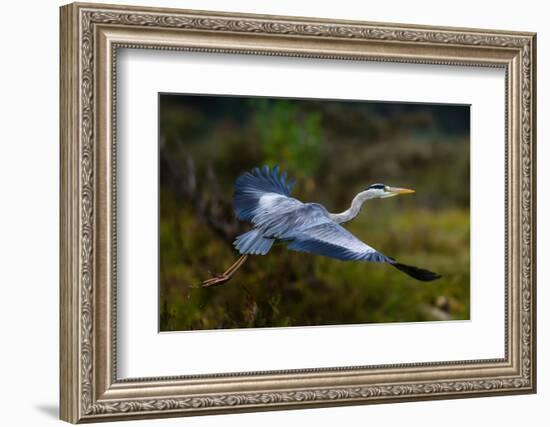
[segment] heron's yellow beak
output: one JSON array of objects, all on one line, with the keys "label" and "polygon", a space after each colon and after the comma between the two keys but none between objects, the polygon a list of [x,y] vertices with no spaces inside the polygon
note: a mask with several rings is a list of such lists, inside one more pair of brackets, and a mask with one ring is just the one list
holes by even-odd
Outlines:
[{"label": "heron's yellow beak", "polygon": [[389,186],[389,191],[393,194],[398,195],[403,194],[407,194],[414,193],[415,191],[411,189],[402,188],[390,187]]}]

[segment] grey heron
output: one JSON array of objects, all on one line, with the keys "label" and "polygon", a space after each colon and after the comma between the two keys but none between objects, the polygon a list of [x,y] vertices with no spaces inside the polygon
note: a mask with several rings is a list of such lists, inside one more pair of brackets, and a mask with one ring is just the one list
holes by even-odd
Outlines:
[{"label": "grey heron", "polygon": [[233,208],[238,219],[250,222],[254,228],[234,239],[234,247],[242,256],[222,274],[214,276],[202,282],[203,287],[215,286],[227,282],[244,263],[249,255],[266,255],[276,241],[285,243],[288,249],[324,256],[346,261],[362,261],[386,263],[420,281],[431,281],[442,277],[436,273],[420,268],[403,264],[379,252],[359,239],[341,225],[351,220],[358,215],[364,202],[371,199],[392,197],[402,194],[414,193],[413,190],[388,186],[383,184],[373,184],[357,194],[353,199],[350,208],[340,213],[331,213],[319,203],[304,203],[291,196],[293,182],[287,180],[287,173],[280,173],[278,166],[271,169],[266,166],[244,173],[236,179],[233,197]]}]

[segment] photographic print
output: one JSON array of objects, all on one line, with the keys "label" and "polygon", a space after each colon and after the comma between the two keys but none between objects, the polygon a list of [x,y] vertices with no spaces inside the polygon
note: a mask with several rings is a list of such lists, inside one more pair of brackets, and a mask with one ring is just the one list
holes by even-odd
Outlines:
[{"label": "photographic print", "polygon": [[536,393],[536,34],[531,32],[461,28],[112,5],[74,4],[60,8],[60,332],[60,419],[74,423],[91,422]]},{"label": "photographic print", "polygon": [[470,163],[470,106],[462,105],[175,94],[159,93],[160,222],[159,323],[161,332],[195,330],[457,320],[470,319],[470,229],[469,225]]}]

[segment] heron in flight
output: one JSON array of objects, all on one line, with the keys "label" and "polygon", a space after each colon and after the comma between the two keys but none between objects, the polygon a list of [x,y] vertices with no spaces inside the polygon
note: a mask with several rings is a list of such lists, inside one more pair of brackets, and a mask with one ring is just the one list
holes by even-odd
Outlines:
[{"label": "heron in flight", "polygon": [[244,263],[249,255],[266,255],[276,241],[285,243],[289,249],[333,258],[346,261],[364,261],[386,263],[420,281],[432,281],[442,276],[424,269],[403,264],[388,256],[384,255],[360,240],[341,225],[351,220],[358,215],[364,202],[371,199],[391,197],[415,192],[408,189],[392,187],[382,184],[373,184],[357,194],[348,209],[340,213],[331,213],[319,203],[304,203],[290,196],[293,182],[289,182],[285,173],[280,173],[277,165],[272,169],[266,166],[245,173],[236,179],[233,197],[233,208],[238,219],[249,222],[253,225],[253,229],[237,237],[233,245],[242,256],[222,274],[214,276],[202,282],[203,287],[215,286],[227,282]]}]

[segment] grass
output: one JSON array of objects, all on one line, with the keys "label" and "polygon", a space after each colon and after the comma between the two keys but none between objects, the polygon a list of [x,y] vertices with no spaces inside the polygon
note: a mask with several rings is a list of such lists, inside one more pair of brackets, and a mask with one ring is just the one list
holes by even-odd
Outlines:
[{"label": "grass", "polygon": [[209,270],[220,273],[239,256],[229,245],[221,244],[208,228],[200,224],[190,212],[182,211],[176,221],[161,221],[161,331],[226,328],[300,326],[326,324],[378,323],[441,320],[435,313],[446,319],[469,319],[469,212],[465,210],[413,210],[403,206],[399,209],[388,201],[379,201],[350,223],[348,229],[370,245],[404,263],[420,266],[440,273],[443,277],[433,282],[419,282],[387,265],[357,262],[344,262],[324,257],[290,251],[284,245],[276,246],[268,255],[251,257],[231,281],[220,287],[205,289],[196,286],[209,275]]}]

